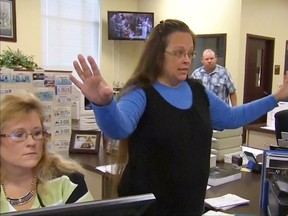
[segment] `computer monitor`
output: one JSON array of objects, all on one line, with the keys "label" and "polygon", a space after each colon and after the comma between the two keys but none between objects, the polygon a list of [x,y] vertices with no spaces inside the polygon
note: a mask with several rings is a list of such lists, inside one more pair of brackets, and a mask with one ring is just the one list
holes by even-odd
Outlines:
[{"label": "computer monitor", "polygon": [[79,203],[75,203],[56,206],[50,207],[46,207],[37,209],[13,212],[1,214],[1,215],[6,216],[39,216],[62,216],[66,215],[73,216],[126,216],[139,216],[143,214],[148,207],[156,201],[154,194],[148,193],[150,194],[136,195],[130,196],[111,199],[94,201]]}]

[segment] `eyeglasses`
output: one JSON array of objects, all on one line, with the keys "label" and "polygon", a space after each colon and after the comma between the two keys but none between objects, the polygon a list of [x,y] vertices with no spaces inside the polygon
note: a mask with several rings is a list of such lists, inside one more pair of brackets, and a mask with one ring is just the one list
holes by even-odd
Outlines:
[{"label": "eyeglasses", "polygon": [[187,55],[189,59],[194,59],[196,55],[197,54],[193,51],[191,51],[185,52],[184,50],[180,50],[170,51],[165,50],[166,53],[176,57],[176,58],[180,59],[186,56]]},{"label": "eyeglasses", "polygon": [[30,133],[28,133],[24,130],[18,130],[14,131],[9,134],[0,134],[0,137],[9,137],[10,141],[13,142],[20,142],[25,141],[28,137],[28,135],[30,135],[32,136],[34,140],[41,140],[45,137],[48,137],[49,135],[49,133],[41,128],[42,129],[38,128],[40,129],[35,129]]}]

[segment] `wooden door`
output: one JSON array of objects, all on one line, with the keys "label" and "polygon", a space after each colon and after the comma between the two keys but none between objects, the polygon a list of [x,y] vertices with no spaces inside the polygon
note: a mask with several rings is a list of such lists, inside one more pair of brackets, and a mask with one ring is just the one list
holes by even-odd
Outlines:
[{"label": "wooden door", "polygon": [[[244,96],[243,103],[246,103],[263,97],[271,94],[272,90],[273,65],[274,47],[274,38],[268,38],[260,36],[250,35],[248,33],[247,38],[245,64],[244,92]],[[257,120],[252,123],[261,123],[266,122],[266,115]]]}]

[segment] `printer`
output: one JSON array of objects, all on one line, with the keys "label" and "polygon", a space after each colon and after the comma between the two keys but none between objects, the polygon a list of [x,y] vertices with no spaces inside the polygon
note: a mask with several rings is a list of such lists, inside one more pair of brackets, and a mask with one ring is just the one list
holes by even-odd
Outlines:
[{"label": "printer", "polygon": [[269,181],[269,188],[267,208],[268,214],[270,216],[287,216],[288,214],[288,179],[284,178],[283,178],[279,175],[274,175]]}]

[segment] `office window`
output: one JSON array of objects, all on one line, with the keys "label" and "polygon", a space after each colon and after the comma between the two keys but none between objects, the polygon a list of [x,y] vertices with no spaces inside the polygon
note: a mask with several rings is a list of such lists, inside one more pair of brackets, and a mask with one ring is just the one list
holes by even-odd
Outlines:
[{"label": "office window", "polygon": [[41,4],[42,10],[42,15],[43,29],[42,33],[43,55],[43,67],[46,69],[50,69],[73,70],[72,62],[77,58],[77,54],[81,53],[85,55],[91,55],[99,62],[100,27],[100,0],[42,0]]}]

